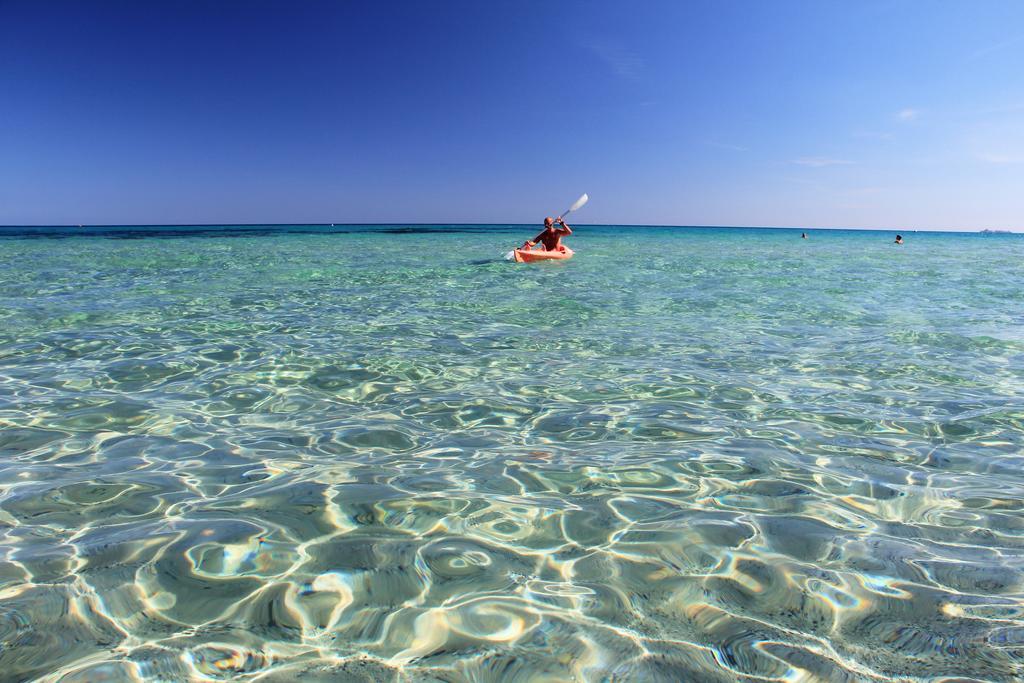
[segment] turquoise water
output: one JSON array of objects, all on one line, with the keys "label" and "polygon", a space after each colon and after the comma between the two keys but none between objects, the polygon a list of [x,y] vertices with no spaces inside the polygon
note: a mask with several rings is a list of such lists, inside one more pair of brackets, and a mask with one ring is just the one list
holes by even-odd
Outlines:
[{"label": "turquoise water", "polygon": [[578,256],[562,263],[511,264],[499,256],[536,230],[504,226],[357,233],[297,226],[249,230],[0,230],[0,670],[5,680],[181,680],[648,681],[1014,680],[1024,676],[1024,243],[1020,236],[906,233],[907,245],[895,247],[890,233],[760,230],[582,227],[569,242]]}]

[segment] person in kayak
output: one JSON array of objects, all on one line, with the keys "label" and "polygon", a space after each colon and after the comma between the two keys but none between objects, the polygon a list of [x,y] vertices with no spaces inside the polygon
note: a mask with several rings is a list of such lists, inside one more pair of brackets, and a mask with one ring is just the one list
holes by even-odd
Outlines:
[{"label": "person in kayak", "polygon": [[[572,234],[571,228],[565,223],[563,218],[559,217],[557,220],[550,217],[546,217],[544,222],[545,228],[533,241],[527,240],[520,249],[528,250],[533,247],[538,243],[543,243],[545,250],[550,251],[558,251],[561,247],[561,238]],[[554,227],[557,225],[561,227]]]}]

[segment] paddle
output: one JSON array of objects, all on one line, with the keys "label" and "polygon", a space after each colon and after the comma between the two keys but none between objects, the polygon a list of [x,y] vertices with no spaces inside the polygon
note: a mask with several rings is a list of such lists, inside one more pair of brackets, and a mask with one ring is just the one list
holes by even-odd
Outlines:
[{"label": "paddle", "polygon": [[571,207],[558,217],[560,219],[567,215],[571,212],[579,209],[589,201],[589,196],[584,192],[571,206]]},{"label": "paddle", "polygon": [[[589,200],[588,194],[584,193],[573,203],[569,209],[568,209],[555,220],[557,222],[573,211],[577,210],[587,203]],[[514,251],[509,251],[503,256],[507,260],[515,260]]]}]

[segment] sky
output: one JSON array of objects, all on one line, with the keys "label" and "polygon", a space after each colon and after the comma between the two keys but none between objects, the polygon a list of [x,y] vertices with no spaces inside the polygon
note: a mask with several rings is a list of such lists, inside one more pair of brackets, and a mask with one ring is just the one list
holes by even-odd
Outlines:
[{"label": "sky", "polygon": [[779,1],[424,1],[188,2],[0,0],[0,224],[365,223],[535,223],[564,209],[584,191],[592,200],[575,217],[580,223],[940,229],[1024,229],[1024,1]]}]

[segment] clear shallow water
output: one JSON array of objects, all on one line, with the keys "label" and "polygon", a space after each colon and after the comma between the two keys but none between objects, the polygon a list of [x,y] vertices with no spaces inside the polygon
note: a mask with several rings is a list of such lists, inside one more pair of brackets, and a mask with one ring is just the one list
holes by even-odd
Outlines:
[{"label": "clear shallow water", "polygon": [[578,256],[566,263],[510,264],[497,258],[535,228],[459,228],[462,232],[335,234],[305,229],[141,234],[133,229],[56,240],[0,230],[0,669],[6,679],[275,680],[852,680],[1020,679],[1024,669],[1024,238],[910,233],[901,248],[885,233],[779,231],[581,228],[570,242]]}]

